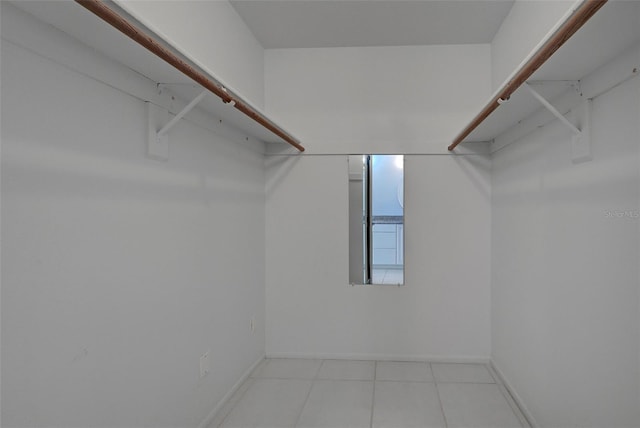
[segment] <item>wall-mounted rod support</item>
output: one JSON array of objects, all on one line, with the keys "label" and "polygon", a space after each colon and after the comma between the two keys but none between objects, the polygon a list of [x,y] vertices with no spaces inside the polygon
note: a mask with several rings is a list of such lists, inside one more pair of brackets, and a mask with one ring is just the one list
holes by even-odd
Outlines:
[{"label": "wall-mounted rod support", "polygon": [[524,83],[577,31],[605,4],[608,0],[584,0],[553,33],[510,78],[490,101],[463,130],[447,148],[451,151],[479,126],[490,114],[500,106],[499,99],[506,100]]},{"label": "wall-mounted rod support", "polygon": [[581,134],[581,131],[575,126],[561,113],[539,93],[533,89],[529,83],[525,83],[524,85],[537,100],[548,110],[571,130],[574,134],[579,135]]},{"label": "wall-mounted rod support", "polygon": [[165,125],[158,131],[158,136],[161,136],[165,134],[183,117],[199,103],[210,91],[204,90],[186,106],[178,113]]},{"label": "wall-mounted rod support", "polygon": [[202,86],[219,97],[226,103],[234,103],[234,107],[294,147],[301,152],[306,149],[292,136],[280,128],[238,96],[225,90],[221,85],[183,59],[149,34],[139,28],[118,12],[110,7],[103,0],[74,0],[79,4],[87,9],[124,34]]}]

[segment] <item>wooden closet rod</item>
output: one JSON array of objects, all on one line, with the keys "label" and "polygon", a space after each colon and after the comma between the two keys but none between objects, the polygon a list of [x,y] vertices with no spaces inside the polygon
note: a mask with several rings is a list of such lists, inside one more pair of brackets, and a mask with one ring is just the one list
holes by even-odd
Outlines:
[{"label": "wooden closet rod", "polygon": [[100,0],[74,0],[79,4],[87,9],[121,32],[135,41],[217,96],[225,103],[232,103],[234,107],[270,131],[301,152],[305,149],[295,138],[274,124],[259,112],[217,83],[179,57],[151,36],[147,34],[117,12]]},{"label": "wooden closet rod", "polygon": [[491,113],[497,109],[501,102],[508,100],[515,91],[532,76],[535,71],[541,66],[585,23],[609,0],[585,0],[559,28],[503,87],[503,88],[480,112],[454,140],[452,144],[447,147],[450,152],[459,144],[488,117]]}]

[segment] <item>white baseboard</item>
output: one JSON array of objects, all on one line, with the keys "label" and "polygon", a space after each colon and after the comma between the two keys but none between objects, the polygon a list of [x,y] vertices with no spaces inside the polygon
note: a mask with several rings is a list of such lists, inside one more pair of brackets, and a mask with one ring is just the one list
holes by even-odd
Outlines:
[{"label": "white baseboard", "polygon": [[489,364],[491,360],[486,356],[454,356],[402,354],[383,354],[355,353],[353,354],[301,353],[275,352],[267,354],[267,358],[289,358],[312,359],[354,360],[402,361],[420,361],[431,362],[454,363],[476,363]]},{"label": "white baseboard", "polygon": [[243,374],[240,378],[233,386],[225,395],[216,405],[207,416],[200,424],[197,428],[209,428],[211,424],[214,420],[220,411],[246,380],[257,366],[265,359],[264,353],[260,358],[255,361]]},{"label": "white baseboard", "polygon": [[504,387],[510,395],[516,405],[528,423],[532,428],[536,428],[540,426],[537,423],[519,395],[501,370],[496,365],[495,361],[491,360],[490,365],[492,369],[499,379],[500,382]]}]

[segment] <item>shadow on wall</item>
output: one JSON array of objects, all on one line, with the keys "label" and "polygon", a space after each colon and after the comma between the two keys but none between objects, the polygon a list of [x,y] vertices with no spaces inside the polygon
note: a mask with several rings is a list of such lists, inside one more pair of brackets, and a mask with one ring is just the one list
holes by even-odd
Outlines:
[{"label": "shadow on wall", "polygon": [[[249,181],[245,183],[237,176],[232,178],[218,174],[214,177],[205,166],[197,172],[184,168],[170,168],[165,164],[161,168],[145,159],[137,162],[122,158],[110,157],[74,151],[57,146],[53,147],[44,144],[33,142],[26,144],[5,142],[3,173],[12,177],[26,175],[42,178],[34,182],[29,191],[49,196],[62,193],[74,196],[82,195],[89,198],[106,198],[140,200],[168,200],[167,196],[172,195],[170,200],[187,201],[220,202],[221,196],[226,200],[237,200],[244,196],[252,200],[261,193],[260,188]],[[92,189],[90,196],[86,194],[88,188]]]},{"label": "shadow on wall", "polygon": [[299,157],[285,155],[283,156],[267,156],[265,160],[265,166],[267,171],[274,171],[274,174],[267,174],[265,189],[267,198],[272,192],[282,181],[286,177],[289,172],[299,160]]},{"label": "shadow on wall", "polygon": [[487,154],[487,156],[452,156],[452,157],[461,170],[471,181],[479,192],[481,194],[488,200],[491,198],[491,192],[486,179],[482,177],[478,171],[486,171],[490,170],[490,165],[491,161]]}]

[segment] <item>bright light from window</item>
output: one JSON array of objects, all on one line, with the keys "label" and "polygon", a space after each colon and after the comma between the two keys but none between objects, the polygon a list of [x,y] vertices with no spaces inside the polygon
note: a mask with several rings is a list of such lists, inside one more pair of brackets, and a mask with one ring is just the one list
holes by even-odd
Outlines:
[{"label": "bright light from window", "polygon": [[394,163],[397,168],[402,169],[403,169],[403,155],[396,155],[395,158]]}]

